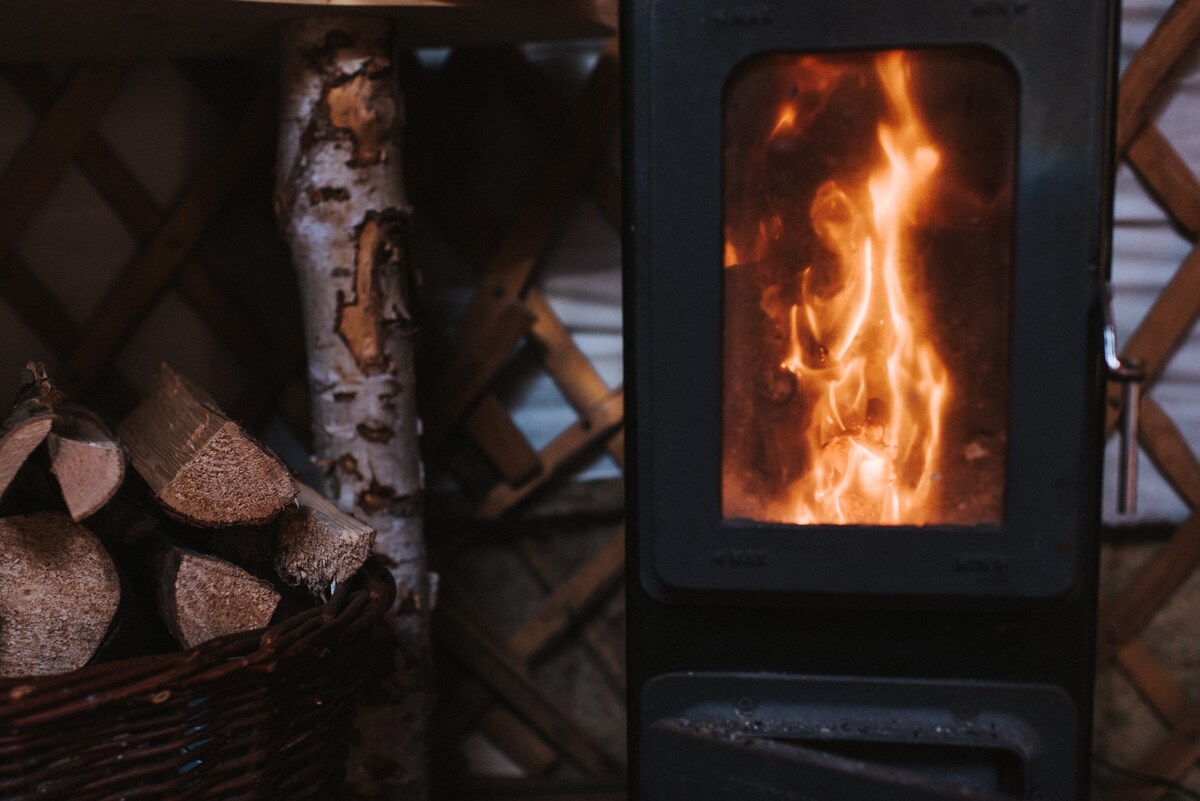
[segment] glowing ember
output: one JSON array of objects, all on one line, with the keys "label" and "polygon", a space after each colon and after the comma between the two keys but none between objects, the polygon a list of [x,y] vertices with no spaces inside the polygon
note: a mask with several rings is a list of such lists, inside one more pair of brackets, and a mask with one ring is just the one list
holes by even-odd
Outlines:
[{"label": "glowing ember", "polygon": [[761,293],[760,306],[766,315],[785,327],[787,340],[779,370],[794,377],[796,388],[790,389],[783,378],[776,379],[777,393],[795,392],[805,400],[802,471],[786,480],[786,491],[765,501],[767,518],[803,524],[923,524],[931,520],[931,492],[940,455],[944,408],[950,391],[947,369],[933,345],[912,283],[923,272],[912,236],[942,158],[925,128],[911,95],[908,64],[902,52],[885,52],[874,57],[873,77],[864,69],[853,75],[815,60],[800,61],[791,95],[775,112],[767,144],[783,142],[807,125],[843,80],[877,80],[886,108],[875,126],[878,160],[868,168],[830,174],[814,191],[810,207],[792,210],[798,219],[781,219],[776,211],[765,212],[757,222],[751,253],[742,253],[726,235],[725,266],[740,264],[739,256],[761,260],[770,253],[771,244],[799,228],[831,255],[820,264],[792,264],[786,270],[800,280],[777,280]]}]

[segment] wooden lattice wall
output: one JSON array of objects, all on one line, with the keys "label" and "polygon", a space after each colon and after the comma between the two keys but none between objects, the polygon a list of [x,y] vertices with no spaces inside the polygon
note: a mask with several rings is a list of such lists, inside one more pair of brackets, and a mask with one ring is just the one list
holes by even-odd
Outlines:
[{"label": "wooden lattice wall", "polygon": [[[1142,399],[1140,445],[1192,511],[1167,542],[1099,611],[1098,670],[1120,670],[1133,683],[1145,704],[1165,723],[1169,733],[1136,766],[1137,771],[1174,780],[1184,777],[1200,760],[1200,706],[1146,646],[1144,635],[1156,613],[1173,602],[1174,595],[1200,562],[1200,464],[1178,427],[1154,398],[1153,384],[1200,315],[1200,247],[1195,247],[1200,230],[1200,182],[1155,122],[1155,116],[1170,98],[1178,71],[1200,47],[1200,1],[1177,0],[1124,72],[1120,85],[1116,151],[1135,172],[1178,229],[1194,246],[1122,351],[1123,356],[1144,360],[1148,371],[1147,392]],[[1144,801],[1166,797],[1166,787],[1125,785],[1119,797]],[[1119,387],[1110,390],[1109,431],[1114,427],[1120,406]]]}]

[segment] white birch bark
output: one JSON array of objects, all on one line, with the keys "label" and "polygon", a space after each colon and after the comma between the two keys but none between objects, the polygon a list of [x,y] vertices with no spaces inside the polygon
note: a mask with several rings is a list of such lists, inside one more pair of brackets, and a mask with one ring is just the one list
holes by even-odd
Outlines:
[{"label": "white birch bark", "polygon": [[362,798],[422,800],[427,796],[425,731],[429,696],[428,585],[421,522],[422,485],[413,372],[413,324],[408,296],[412,282],[405,249],[410,212],[402,184],[400,146],[403,107],[393,63],[390,22],[358,16],[304,20],[291,25],[283,36],[281,125],[277,167],[277,212],[298,273],[305,318],[316,453],[326,472],[325,489],[341,509],[363,518],[378,531],[376,550],[386,558],[403,597],[411,593],[420,614],[390,615],[394,665],[384,686],[370,696],[358,718],[363,741],[351,760],[349,781]]}]

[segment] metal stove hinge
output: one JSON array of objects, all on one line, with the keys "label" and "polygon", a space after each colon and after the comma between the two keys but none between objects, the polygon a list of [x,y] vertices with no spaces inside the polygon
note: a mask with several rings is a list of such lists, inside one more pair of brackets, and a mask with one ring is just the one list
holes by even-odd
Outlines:
[{"label": "metal stove hinge", "polygon": [[1120,442],[1117,508],[1118,514],[1129,515],[1136,513],[1137,503],[1138,454],[1138,437],[1141,385],[1145,378],[1144,366],[1141,360],[1129,358],[1122,359],[1118,354],[1116,327],[1112,307],[1113,292],[1111,282],[1104,280],[1102,285],[1104,318],[1103,345],[1108,378],[1121,384],[1122,390],[1121,417],[1119,427]]}]

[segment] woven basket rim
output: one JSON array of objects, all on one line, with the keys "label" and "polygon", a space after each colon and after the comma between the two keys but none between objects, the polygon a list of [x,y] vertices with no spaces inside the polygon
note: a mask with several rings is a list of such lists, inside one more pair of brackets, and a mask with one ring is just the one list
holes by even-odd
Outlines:
[{"label": "woven basket rim", "polygon": [[368,560],[355,578],[341,584],[336,593],[325,604],[306,609],[269,627],[223,636],[182,651],[142,656],[88,665],[70,672],[52,675],[0,678],[0,726],[12,727],[40,725],[61,720],[142,695],[150,703],[164,703],[174,691],[215,681],[231,673],[249,670],[272,672],[279,661],[297,653],[312,652],[333,640],[369,625],[393,605],[397,593],[394,580],[377,556]]}]

